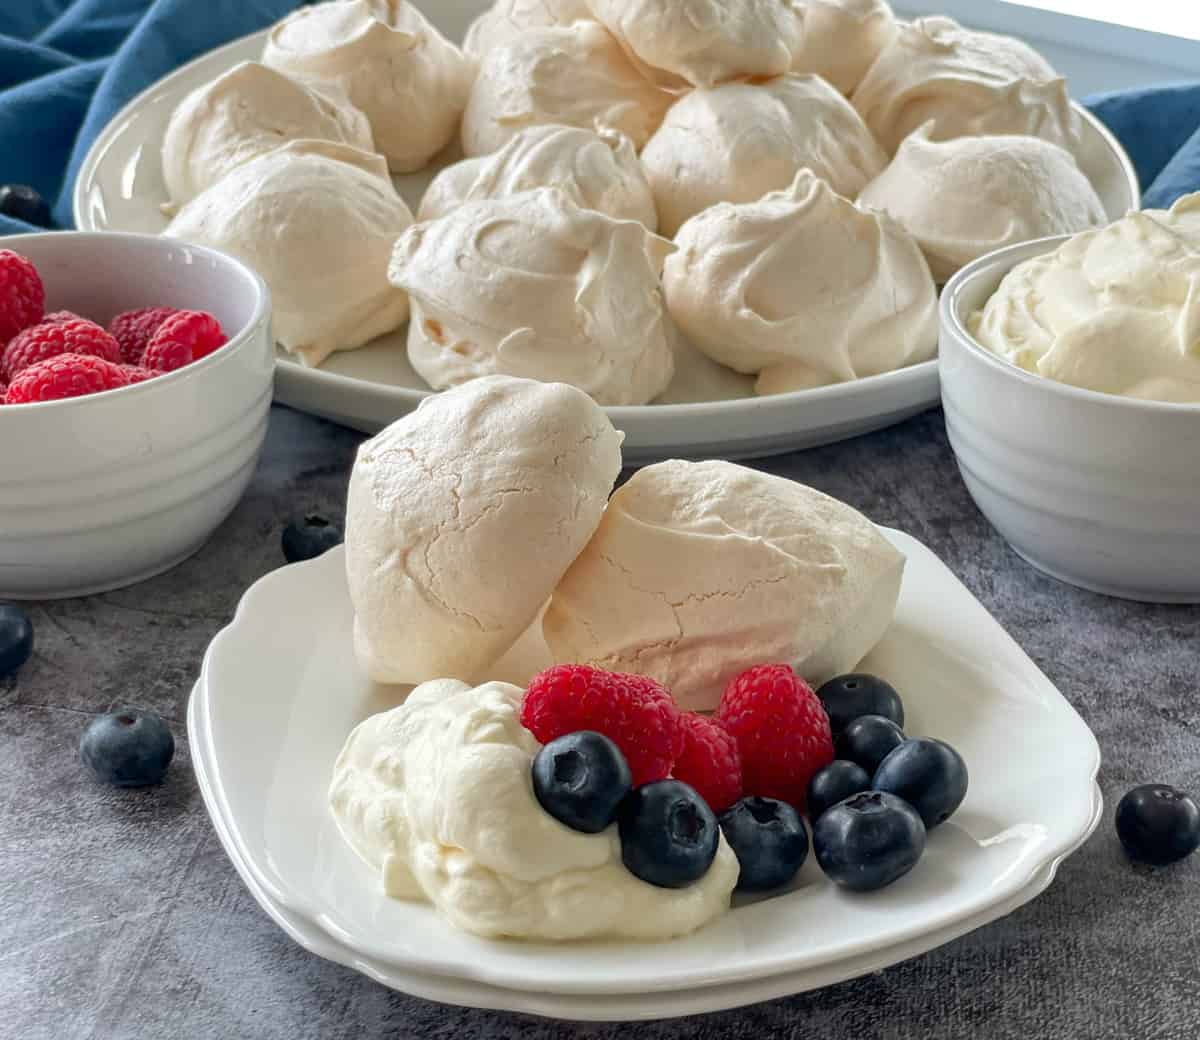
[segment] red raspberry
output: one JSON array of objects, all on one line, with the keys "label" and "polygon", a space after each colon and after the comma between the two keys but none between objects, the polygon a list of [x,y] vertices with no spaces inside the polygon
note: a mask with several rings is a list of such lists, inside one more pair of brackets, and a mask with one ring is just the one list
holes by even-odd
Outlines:
[{"label": "red raspberry", "polygon": [[780,799],[803,811],[808,783],[814,774],[835,759],[829,720],[820,701],[810,687],[786,665],[759,665],[738,675],[725,688],[715,718],[736,739],[741,755],[744,789],[747,794]]},{"label": "red raspberry", "polygon": [[113,337],[98,325],[82,318],[71,321],[45,322],[26,329],[10,340],[0,359],[0,374],[10,382],[25,368],[54,356],[68,353],[95,356],[114,363],[120,363],[120,349]]},{"label": "red raspberry", "polygon": [[10,250],[0,248],[0,345],[5,344],[24,329],[39,322],[44,312],[44,288],[40,277],[32,262]]},{"label": "red raspberry", "polygon": [[62,310],[45,315],[39,324],[58,324],[69,322],[86,320],[74,312],[66,310]]},{"label": "red raspberry", "polygon": [[715,721],[705,716],[689,712],[681,715],[680,726],[683,736],[683,748],[672,769],[672,776],[690,785],[706,800],[714,813],[722,813],[742,797],[742,773],[740,755],[736,740]]},{"label": "red raspberry", "polygon": [[614,741],[627,758],[635,786],[667,777],[682,747],[683,735],[679,727],[679,711],[672,697],[659,683],[647,677],[609,672],[583,665],[557,665],[535,676],[525,693],[520,721],[544,744],[568,733],[586,730],[596,731]]},{"label": "red raspberry", "polygon": [[133,385],[147,381],[161,375],[162,373],[143,367],[131,365],[122,365],[121,367],[126,377],[127,385]]},{"label": "red raspberry", "polygon": [[211,354],[227,341],[219,323],[210,313],[193,311],[179,311],[164,320],[153,334],[142,358],[142,364],[146,367],[161,371],[171,371]]},{"label": "red raspberry", "polygon": [[120,344],[123,358],[126,364],[137,365],[141,363],[144,352],[151,338],[166,319],[176,313],[178,309],[167,307],[148,307],[124,312],[118,315],[110,322],[108,330]]},{"label": "red raspberry", "polygon": [[6,394],[6,404],[18,404],[42,402],[82,396],[126,386],[126,377],[120,366],[99,357],[69,353],[54,356],[24,369],[11,383]]}]

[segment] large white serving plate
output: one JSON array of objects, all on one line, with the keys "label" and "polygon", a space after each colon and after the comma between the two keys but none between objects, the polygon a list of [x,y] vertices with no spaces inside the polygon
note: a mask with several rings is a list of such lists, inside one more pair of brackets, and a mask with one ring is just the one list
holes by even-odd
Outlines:
[{"label": "large white serving plate", "polygon": [[[625,461],[638,464],[667,457],[739,458],[809,447],[882,428],[936,404],[939,396],[936,362],[929,361],[910,368],[841,385],[762,398],[753,397],[751,380],[729,373],[716,377],[707,365],[686,363],[659,405],[607,409],[615,425],[626,433]],[[167,199],[160,168],[160,150],[167,122],[175,106],[188,93],[238,62],[260,57],[265,32],[238,40],[185,65],[130,102],[98,137],[85,159],[74,189],[74,218],[79,229],[160,232],[167,224],[159,206]],[[276,380],[276,400],[367,432],[374,432],[413,409],[430,391],[406,360],[404,328],[360,350],[334,355],[321,369],[307,369],[281,351]],[[1114,220],[1136,205],[1140,194],[1132,164],[1112,135],[1082,108],[1084,132],[1078,158]],[[452,39],[461,39],[469,20],[486,5],[480,0],[416,0],[431,20]],[[425,189],[442,162],[421,173],[395,178],[397,187],[415,211]]]},{"label": "large white serving plate", "polygon": [[[233,622],[209,647],[202,676],[205,709],[191,734],[194,745],[208,760],[206,799],[227,844],[269,903],[318,930],[365,965],[377,963],[418,978],[437,976],[540,995],[587,997],[668,993],[775,979],[795,975],[833,970],[853,959],[900,958],[926,950],[1040,892],[1055,864],[1087,838],[1097,819],[1099,751],[1093,736],[1072,708],[976,600],[930,552],[907,535],[886,532],[909,559],[895,623],[864,665],[892,679],[905,695],[911,733],[937,735],[959,747],[971,768],[971,791],[956,817],[931,835],[927,854],[915,872],[883,892],[860,897],[835,889],[810,862],[793,889],[772,898],[743,904],[691,937],[662,943],[587,942],[562,945],[484,940],[456,931],[429,906],[383,897],[373,872],[344,844],[326,807],[326,789],[334,760],[347,734],[362,718],[400,702],[404,689],[374,686],[360,674],[351,647],[352,611],[344,579],[342,551],[268,575],[247,593]],[[499,672],[518,681],[546,654],[532,639]]]}]

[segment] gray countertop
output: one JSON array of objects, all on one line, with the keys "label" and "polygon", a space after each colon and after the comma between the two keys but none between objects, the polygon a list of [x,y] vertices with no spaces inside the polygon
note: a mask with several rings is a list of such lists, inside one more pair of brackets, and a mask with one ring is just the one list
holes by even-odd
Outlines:
[{"label": "gray countertop", "polygon": [[[210,825],[191,771],[184,722],[187,699],[207,642],[230,618],[245,587],[282,562],[278,537],[287,518],[312,509],[340,517],[345,485],[359,435],[277,407],[264,457],[249,494],[204,550],[168,575],[118,593],[36,606],[37,654],[17,677],[0,681],[0,1038],[35,1040],[134,1038],[311,1038],[442,1037],[518,1040],[624,1036],[631,1026],[583,1026],[439,1006],[393,992],[297,947],[261,912],[229,864]],[[1065,864],[1048,892],[1010,916],[914,961],[816,993],[701,1018],[633,1027],[635,1035],[656,1038],[775,1037],[940,1040],[944,1038],[1170,1040],[1200,1035],[1196,982],[1200,952],[1200,857],[1162,872],[1135,869],[1123,858],[1111,827],[1113,806],[1127,787],[1156,779],[1200,791],[1200,608],[1141,606],[1081,592],[1042,577],[1016,558],[975,510],[954,467],[939,411],[865,438],[757,464],[826,491],[929,544],[1001,622],[1092,725],[1103,751],[1104,823],[1088,845]],[[163,787],[140,791],[107,790],[84,776],[75,747],[89,716],[125,702],[152,709],[170,721],[179,745],[175,763]]]}]

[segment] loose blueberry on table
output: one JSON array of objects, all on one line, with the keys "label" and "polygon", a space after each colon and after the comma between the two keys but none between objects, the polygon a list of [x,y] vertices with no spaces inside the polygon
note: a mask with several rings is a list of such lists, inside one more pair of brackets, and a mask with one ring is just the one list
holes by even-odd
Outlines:
[{"label": "loose blueberry on table", "polygon": [[865,715],[878,715],[892,720],[898,727],[903,727],[905,719],[903,704],[897,691],[888,683],[879,677],[865,673],[851,673],[830,679],[816,691],[829,717],[831,728],[835,736],[841,733],[851,721]]},{"label": "loose blueberry on table", "polygon": [[16,673],[31,657],[34,644],[34,630],[28,613],[18,605],[10,603],[0,603],[0,679]]},{"label": "loose blueberry on table", "polygon": [[807,858],[809,847],[808,834],[801,817],[793,807],[774,798],[748,797],[740,800],[720,817],[720,825],[726,839],[737,857],[740,869],[737,887],[738,891],[767,891],[779,888],[792,880]]},{"label": "loose blueberry on table", "polygon": [[824,812],[813,827],[813,849],[819,864],[827,876],[837,884],[854,891],[873,891],[887,886],[906,874],[915,866],[924,851],[927,832],[919,815],[905,800],[885,792],[871,791],[854,795]]},{"label": "loose blueberry on table", "polygon": [[1127,793],[1118,805],[1115,822],[1120,841],[1131,859],[1157,866],[1165,866],[1185,858],[1200,848],[1200,808],[1192,798],[1172,786],[1158,784],[1138,786]]},{"label": "loose blueberry on table", "polygon": [[160,783],[164,778],[174,753],[174,738],[164,721],[157,715],[126,707],[114,713],[96,717],[88,726],[80,741],[80,755],[99,781],[120,787],[139,787]]},{"label": "loose blueberry on table", "polygon": [[869,774],[873,774],[883,760],[905,740],[905,733],[892,719],[879,715],[864,715],[849,722],[837,737],[836,746],[839,758],[855,762]]},{"label": "loose blueberry on table", "polygon": [[964,761],[957,751],[942,741],[926,738],[904,741],[884,759],[873,776],[872,786],[874,790],[888,793],[904,800],[918,812],[926,828],[931,829],[948,819],[957,809],[965,797],[968,787],[968,771]]},{"label": "loose blueberry on table", "polygon": [[535,757],[532,768],[534,793],[540,805],[552,816],[574,830],[586,833],[600,833],[614,821],[619,805],[632,789],[632,775],[624,755],[610,739],[596,732],[583,731],[565,735],[544,746]]},{"label": "loose blueberry on table", "polygon": [[681,888],[701,879],[710,868],[718,850],[720,831],[717,819],[705,801],[689,786],[679,781],[667,779],[646,784],[633,790],[622,804],[618,813],[618,826],[622,849],[622,859],[627,869],[639,879],[660,887]]},{"label": "loose blueberry on table", "polygon": [[327,518],[318,514],[308,514],[301,519],[290,523],[284,529],[281,541],[283,553],[288,564],[316,558],[343,542],[343,534],[340,528]]},{"label": "loose blueberry on table", "polygon": [[868,790],[871,785],[871,774],[856,762],[838,759],[815,774],[809,784],[807,795],[807,807],[809,819],[814,822],[829,808],[855,794]]},{"label": "loose blueberry on table", "polygon": [[41,195],[33,187],[23,184],[0,184],[0,214],[39,227],[50,228],[51,218],[49,206]]}]

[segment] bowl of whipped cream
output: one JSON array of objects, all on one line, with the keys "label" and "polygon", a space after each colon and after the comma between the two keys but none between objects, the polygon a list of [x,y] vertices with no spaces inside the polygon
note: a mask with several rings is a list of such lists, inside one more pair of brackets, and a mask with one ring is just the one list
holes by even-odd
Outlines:
[{"label": "bowl of whipped cream", "polygon": [[964,481],[979,508],[1015,551],[1040,570],[1078,586],[1114,596],[1152,602],[1200,602],[1200,489],[1196,460],[1200,451],[1200,193],[1180,199],[1170,211],[1135,211],[1101,229],[1004,248],[967,266],[949,282],[941,302],[940,374],[947,429]]}]

